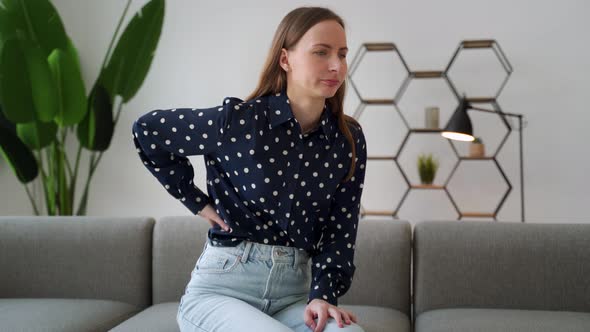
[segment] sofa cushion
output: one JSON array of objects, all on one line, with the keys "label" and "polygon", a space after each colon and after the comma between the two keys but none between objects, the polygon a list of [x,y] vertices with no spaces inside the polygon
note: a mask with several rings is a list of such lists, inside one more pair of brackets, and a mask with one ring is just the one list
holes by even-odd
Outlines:
[{"label": "sofa cushion", "polygon": [[339,304],[362,305],[391,308],[404,313],[410,318],[410,306],[411,300],[410,293],[411,277],[410,273],[411,259],[411,227],[409,222],[401,220],[379,219],[361,219],[359,222],[354,259],[356,269],[351,287],[348,292],[339,298]]},{"label": "sofa cushion", "polygon": [[414,287],[416,316],[425,311],[448,308],[476,308],[573,311],[590,313],[590,224],[556,224],[489,222],[432,221],[416,224],[414,232]]},{"label": "sofa cushion", "polygon": [[[179,332],[179,328],[176,321],[176,316],[179,302],[168,302],[155,305],[143,311],[112,329],[110,332]],[[351,310],[357,315],[360,325],[364,328],[365,332],[387,332],[391,331],[406,332],[410,332],[410,321],[406,315],[394,309],[378,307],[357,305],[340,305],[340,307]]]},{"label": "sofa cushion", "polygon": [[[361,219],[357,236],[354,263],[357,267],[352,285],[349,291],[339,299],[339,304],[369,305],[394,309],[404,313],[409,317],[410,311],[410,270],[411,248],[411,227],[407,221],[395,220]],[[207,231],[210,227],[209,223],[200,216],[181,216],[177,217],[164,217],[157,220],[154,227],[153,278],[154,285],[153,294],[153,303],[177,302],[183,294],[197,260],[204,247],[207,237]]]},{"label": "sofa cushion", "polygon": [[22,298],[0,298],[0,331],[24,331],[67,332],[105,331],[120,323],[138,312],[141,308],[125,303],[105,300],[79,299]]},{"label": "sofa cushion", "polygon": [[360,305],[348,305],[344,304],[338,306],[351,311],[357,315],[359,325],[363,328],[365,332],[389,332],[393,331],[398,332],[411,332],[411,324],[410,320],[406,314],[394,309],[381,307]]},{"label": "sofa cushion", "polygon": [[100,299],[118,301],[144,307],[151,305],[151,294],[152,236],[154,219],[146,217],[128,218],[64,216],[24,216],[16,217],[2,216],[0,220],[0,288],[0,298],[61,298]]},{"label": "sofa cushion", "polygon": [[545,311],[498,309],[458,309],[441,309],[424,312],[417,317],[415,327],[415,332],[469,332],[473,331],[484,332],[552,332],[556,331],[565,332],[585,332],[590,331],[590,313],[559,311]]},{"label": "sofa cushion", "polygon": [[176,319],[176,315],[178,310],[179,302],[167,302],[154,305],[146,309],[110,330],[108,332],[179,332],[179,328]]},{"label": "sofa cushion", "polygon": [[164,217],[155,221],[153,239],[153,303],[178,302],[183,294],[197,260],[205,246],[209,224],[205,219],[199,216],[181,216],[177,217]]}]

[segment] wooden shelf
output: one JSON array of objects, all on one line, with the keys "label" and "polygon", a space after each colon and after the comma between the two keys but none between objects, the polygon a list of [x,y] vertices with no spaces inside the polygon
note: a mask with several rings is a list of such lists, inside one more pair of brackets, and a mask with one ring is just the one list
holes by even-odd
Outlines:
[{"label": "wooden shelf", "polygon": [[473,212],[463,212],[460,214],[464,217],[474,217],[489,218],[493,218],[495,214],[491,213],[487,213]]},{"label": "wooden shelf", "polygon": [[410,75],[414,78],[442,78],[444,74],[444,72],[442,71],[415,71],[410,73]]},{"label": "wooden shelf", "polygon": [[444,186],[436,185],[427,185],[422,184],[418,185],[411,185],[410,188],[415,189],[433,189],[440,190],[445,188]]},{"label": "wooden shelf", "polygon": [[487,40],[466,40],[461,43],[462,44],[464,48],[490,48],[495,42],[495,40],[491,39]]},{"label": "wooden shelf", "polygon": [[494,103],[496,100],[496,98],[492,97],[470,97],[466,98],[466,101],[470,103]]},{"label": "wooden shelf", "polygon": [[395,216],[396,212],[397,211],[389,210],[366,210],[360,214],[364,215],[381,216]]},{"label": "wooden shelf", "polygon": [[370,160],[395,160],[398,158],[395,156],[368,156],[367,159]]},{"label": "wooden shelf", "polygon": [[491,160],[495,158],[493,157],[473,157],[463,156],[458,158],[461,160]]},{"label": "wooden shelf", "polygon": [[421,128],[413,128],[409,130],[410,132],[423,133],[440,133],[444,130],[440,129],[439,129]]},{"label": "wooden shelf", "polygon": [[394,105],[395,103],[394,99],[367,99],[361,101],[369,105]]},{"label": "wooden shelf", "polygon": [[395,44],[391,43],[364,43],[363,46],[369,51],[389,51],[396,50],[396,48]]}]

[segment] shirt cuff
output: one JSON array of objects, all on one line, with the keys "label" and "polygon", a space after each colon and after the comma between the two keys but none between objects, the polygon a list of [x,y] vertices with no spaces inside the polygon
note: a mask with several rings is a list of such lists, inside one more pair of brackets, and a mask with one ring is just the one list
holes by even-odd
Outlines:
[{"label": "shirt cuff", "polygon": [[326,301],[334,306],[338,306],[338,299],[334,287],[337,286],[335,280],[329,278],[328,275],[324,275],[320,280],[316,282],[312,282],[312,284],[307,303],[308,304],[314,299],[320,299]]}]

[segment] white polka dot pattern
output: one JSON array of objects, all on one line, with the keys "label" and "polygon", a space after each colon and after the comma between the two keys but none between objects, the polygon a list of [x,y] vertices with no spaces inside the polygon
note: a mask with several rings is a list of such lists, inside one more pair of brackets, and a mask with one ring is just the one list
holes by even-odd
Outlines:
[{"label": "white polka dot pattern", "polygon": [[[348,173],[353,156],[347,140],[338,127],[337,120],[326,103],[317,128],[303,135],[300,125],[293,115],[285,91],[246,101],[233,97],[225,98],[222,105],[206,109],[184,108],[154,110],[143,115],[133,123],[132,138],[142,162],[172,196],[178,199],[195,215],[208,204],[212,205],[223,220],[234,230],[229,234],[216,225],[210,229],[209,238],[222,245],[233,246],[243,239],[271,245],[293,246],[309,252],[312,257],[312,281],[308,302],[318,297],[337,306],[337,298],[345,294],[351,284],[355,269],[353,261],[360,205],[366,165],[366,143],[362,128],[349,123],[356,150],[356,166],[353,177],[348,182],[342,182]],[[203,155],[207,172],[207,194],[193,184],[194,170],[188,159],[189,155]]]}]

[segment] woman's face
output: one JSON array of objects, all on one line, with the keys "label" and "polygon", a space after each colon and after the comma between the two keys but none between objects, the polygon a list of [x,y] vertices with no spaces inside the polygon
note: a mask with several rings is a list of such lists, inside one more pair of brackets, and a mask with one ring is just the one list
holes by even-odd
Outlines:
[{"label": "woman's face", "polygon": [[308,30],[291,50],[282,49],[281,65],[287,72],[287,83],[290,89],[298,95],[304,95],[314,98],[322,97],[329,98],[333,96],[346,78],[347,69],[346,55],[348,51],[345,32],[341,25],[335,21],[331,20],[318,23]]}]

